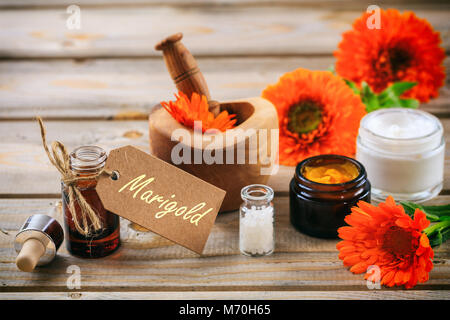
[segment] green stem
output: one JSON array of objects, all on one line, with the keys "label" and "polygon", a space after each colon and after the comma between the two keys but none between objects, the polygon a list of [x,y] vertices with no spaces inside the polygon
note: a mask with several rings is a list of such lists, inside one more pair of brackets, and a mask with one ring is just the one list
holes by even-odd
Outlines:
[{"label": "green stem", "polygon": [[427,235],[429,237],[437,231],[440,230],[450,227],[450,220],[446,220],[448,221],[442,221],[426,228],[424,231]]}]

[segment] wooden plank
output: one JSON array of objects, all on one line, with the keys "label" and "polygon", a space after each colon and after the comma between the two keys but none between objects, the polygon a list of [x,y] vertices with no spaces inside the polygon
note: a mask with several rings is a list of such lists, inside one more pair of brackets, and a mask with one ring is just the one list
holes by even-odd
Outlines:
[{"label": "wooden plank", "polygon": [[[37,115],[52,119],[85,118],[108,119],[128,116],[145,118],[151,108],[162,100],[171,100],[176,89],[167,71],[162,59],[91,59],[78,61],[74,60],[26,61],[0,61],[0,119],[31,119]],[[199,59],[198,63],[208,82],[211,93],[215,100],[223,101],[255,96],[259,96],[267,85],[275,83],[282,74],[300,67],[315,70],[325,70],[334,64],[334,59],[329,57],[291,57],[287,58],[229,58]],[[439,116],[450,116],[450,79],[447,79],[447,85],[441,89],[439,98],[420,107]],[[445,59],[446,73],[450,75],[450,59]]]},{"label": "wooden plank", "polygon": [[[33,196],[46,195],[56,195],[60,193],[60,179],[57,170],[51,166],[43,149],[38,124],[34,121],[19,121],[15,122],[0,122],[0,166],[1,177],[0,190],[0,197],[19,197],[23,195]],[[107,150],[130,144],[135,146],[149,153],[148,130],[147,121],[47,121],[46,125],[48,133],[47,141],[59,140],[64,143],[70,150],[81,145],[97,145]],[[294,173],[294,167],[280,166],[278,173],[270,178],[268,184],[278,192],[287,192],[289,183]],[[444,189],[450,190],[450,147],[447,143]],[[441,119],[445,129],[445,140],[450,142],[450,119]]]},{"label": "wooden plank", "polygon": [[[323,7],[341,9],[346,9],[367,8],[371,3],[370,1],[350,0],[254,0],[191,0],[187,1],[183,0],[134,0],[130,1],[122,0],[79,0],[75,3],[82,7],[102,7],[125,6],[174,6],[178,7],[207,6],[251,6],[274,5],[292,7],[292,6],[305,7]],[[74,1],[70,0],[0,0],[0,8],[18,8],[22,9],[29,8],[52,8],[72,5]],[[446,8],[448,4],[445,0],[433,0],[424,2],[423,0],[381,0],[376,3],[381,7],[385,8],[394,6],[398,8],[406,8],[410,10],[417,8],[434,8],[438,7],[442,8]]]},{"label": "wooden plank", "polygon": [[[369,292],[361,275],[354,275],[345,268],[337,256],[335,245],[338,240],[312,238],[297,232],[289,223],[287,197],[275,197],[276,217],[276,249],[273,255],[256,259],[240,255],[238,247],[238,212],[219,215],[213,228],[202,257],[179,246],[170,244],[166,241],[158,240],[158,236],[143,238],[137,238],[130,233],[126,222],[122,219],[121,234],[123,244],[117,252],[106,258],[97,260],[81,259],[72,256],[62,247],[56,260],[50,265],[32,273],[24,273],[17,270],[14,264],[15,254],[12,245],[15,232],[30,213],[48,213],[61,221],[61,214],[57,199],[0,199],[0,227],[8,234],[0,233],[0,292],[15,292],[19,291],[32,292],[38,291],[59,292],[71,291],[65,286],[68,277],[67,268],[71,265],[78,265],[81,272],[81,292],[146,291],[170,292],[177,291],[322,291],[353,290]],[[430,274],[430,279],[427,283],[416,286],[415,290],[450,290],[450,244],[446,243],[435,250],[434,268]],[[438,198],[430,203],[450,202],[450,196]]]},{"label": "wooden plank", "polygon": [[[31,118],[38,114],[53,118],[78,118],[82,117],[109,118],[122,114],[147,114],[151,108],[162,100],[172,100],[176,90],[162,59],[105,59],[78,61],[67,60],[59,61],[0,61],[0,118],[7,119]],[[270,58],[252,59],[248,58],[236,59],[200,59],[198,63],[208,82],[211,93],[216,100],[223,101],[261,95],[262,90],[270,83],[275,83],[283,73],[301,67],[326,70],[333,62],[333,58],[294,58],[278,59]]]},{"label": "wooden plank", "polygon": [[370,291],[238,291],[180,292],[75,292],[16,292],[0,293],[0,300],[119,300],[223,300],[331,300],[450,300],[450,294],[449,290],[372,290]]},{"label": "wooden plank", "polygon": [[[60,190],[59,176],[55,168],[51,166],[43,149],[38,126],[35,121],[21,121],[19,122],[0,122],[0,135],[3,139],[0,143],[0,172],[2,172],[2,182],[0,186],[0,193],[2,197],[26,195],[54,195],[59,194]],[[49,121],[46,125],[48,133],[48,141],[57,140],[62,141],[70,150],[80,145],[98,145],[108,150],[129,144],[133,145],[149,153],[148,136],[148,127],[146,121],[61,121],[57,122]],[[269,179],[269,183],[276,191],[287,192],[289,182],[293,175],[294,167],[280,166],[280,171]],[[449,147],[447,147],[444,189],[450,189],[450,154]],[[450,142],[450,119],[441,119],[445,129],[446,140]]]},{"label": "wooden plank", "polygon": [[[61,57],[144,57],[160,55],[153,48],[156,43],[166,36],[182,30],[186,36],[184,42],[195,56],[250,55],[301,55],[324,54],[329,55],[335,50],[343,32],[349,29],[355,18],[359,17],[365,8],[353,10],[335,10],[326,8],[318,9],[298,7],[267,6],[235,7],[231,6],[205,7],[150,7],[86,8],[82,9],[82,30],[67,30],[66,21],[69,16],[64,9],[22,10],[1,10],[0,15],[0,57],[12,58]],[[435,29],[443,33],[443,46],[447,51],[450,47],[450,38],[445,35],[450,26],[447,10],[437,9],[424,10],[418,9],[416,13],[419,17],[427,19]]]},{"label": "wooden plank", "polygon": [[[60,190],[60,184],[57,172],[51,165],[43,148],[38,125],[36,121],[27,121],[25,122],[0,122],[0,135],[5,143],[5,149],[1,152],[0,161],[2,176],[1,180],[0,193],[7,194],[58,194]],[[99,121],[53,122],[48,121],[46,125],[48,133],[47,141],[60,140],[71,150],[78,145],[99,145],[107,150],[130,144],[149,152],[147,121],[121,121],[117,122]]]}]

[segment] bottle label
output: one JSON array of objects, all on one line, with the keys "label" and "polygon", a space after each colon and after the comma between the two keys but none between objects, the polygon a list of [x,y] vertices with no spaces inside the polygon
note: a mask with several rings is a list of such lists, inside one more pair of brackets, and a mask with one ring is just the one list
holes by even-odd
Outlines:
[{"label": "bottle label", "polygon": [[102,174],[97,184],[96,190],[105,208],[110,211],[191,250],[201,254],[205,245],[223,200],[226,192],[174,166],[131,146],[126,146],[111,151],[104,168],[115,173],[112,177]]}]

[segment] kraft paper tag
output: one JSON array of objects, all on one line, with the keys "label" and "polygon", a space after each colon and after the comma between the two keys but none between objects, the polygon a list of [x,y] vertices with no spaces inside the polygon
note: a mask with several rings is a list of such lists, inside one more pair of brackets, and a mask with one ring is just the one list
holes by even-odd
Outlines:
[{"label": "kraft paper tag", "polygon": [[105,175],[101,176],[97,184],[96,190],[105,208],[109,211],[121,216],[189,249],[201,254],[205,245],[223,200],[226,192],[174,166],[131,146],[127,146],[111,151],[105,165],[106,170],[118,172],[117,180]]}]

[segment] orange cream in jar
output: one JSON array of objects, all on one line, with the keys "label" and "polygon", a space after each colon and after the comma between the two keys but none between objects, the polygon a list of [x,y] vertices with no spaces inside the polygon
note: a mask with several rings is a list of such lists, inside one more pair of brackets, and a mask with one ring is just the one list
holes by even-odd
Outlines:
[{"label": "orange cream in jar", "polygon": [[359,174],[359,172],[355,165],[347,161],[342,162],[325,164],[323,165],[305,166],[302,173],[306,179],[315,182],[325,184],[338,184],[347,182],[355,179]]}]

